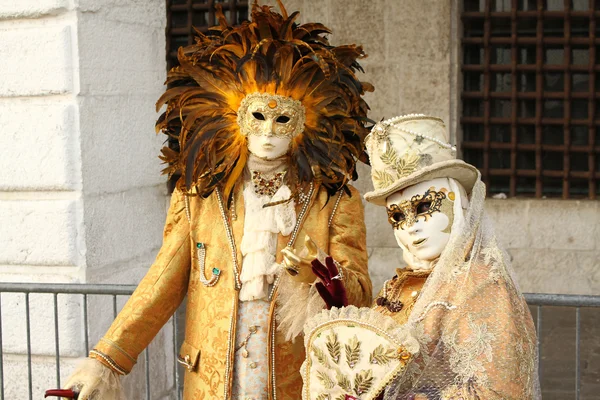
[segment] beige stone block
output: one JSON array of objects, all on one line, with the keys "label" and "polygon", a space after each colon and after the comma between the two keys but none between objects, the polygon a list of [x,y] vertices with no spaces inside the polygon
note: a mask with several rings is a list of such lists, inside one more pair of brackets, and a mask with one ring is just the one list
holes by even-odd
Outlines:
[{"label": "beige stone block", "polygon": [[595,239],[595,250],[600,251],[600,206],[596,201],[596,208],[597,206],[595,222],[593,224],[594,228],[593,232],[593,236]]},{"label": "beige stone block", "polygon": [[450,99],[449,70],[449,64],[442,62],[422,63],[414,62],[414,60],[408,59],[400,63],[402,69],[399,78],[401,83],[400,87],[399,100],[397,104],[397,115],[413,113],[422,113],[442,118],[446,123],[449,119],[449,114],[450,108],[449,103]]},{"label": "beige stone block", "polygon": [[78,166],[77,137],[75,118],[76,113],[74,104],[70,102],[52,101],[52,97],[37,98],[5,99],[0,100],[0,124],[2,131],[0,138],[0,148],[11,150],[2,152],[0,159],[0,171],[3,171],[0,187],[3,191],[24,190],[71,190],[76,188],[81,180]]},{"label": "beige stone block", "polygon": [[539,249],[559,249],[572,251],[577,250],[593,250],[598,242],[598,223],[598,203],[593,201],[553,200],[543,199],[545,200],[532,200],[530,204],[528,225],[532,240],[531,247]]},{"label": "beige stone block", "polygon": [[379,29],[385,37],[386,60],[404,60],[408,59],[418,63],[448,62],[450,43],[450,1],[428,0],[405,0],[386,2],[385,21],[385,30]]},{"label": "beige stone block", "polygon": [[391,225],[387,222],[387,213],[384,207],[367,203],[365,207],[365,222],[367,229],[367,245],[370,247],[387,247],[394,248],[398,247]]},{"label": "beige stone block", "polygon": [[369,60],[364,64],[365,74],[358,74],[359,79],[370,83],[374,85],[376,91],[367,93],[365,98],[370,108],[368,115],[372,120],[376,121],[393,117],[397,115],[401,112],[397,107],[400,100],[400,92],[402,84],[402,76],[403,70],[400,65],[380,65]]},{"label": "beige stone block", "polygon": [[369,191],[373,190],[373,187],[370,173],[371,173],[370,166],[360,162],[357,165],[357,170],[359,178],[358,180],[352,183],[359,191],[362,196]]},{"label": "beige stone block", "polygon": [[396,268],[402,268],[406,265],[402,258],[402,251],[399,247],[391,248],[374,247],[369,249],[369,271],[373,286],[373,295],[375,296],[381,289],[385,280],[392,278],[396,273]]},{"label": "beige stone block", "polygon": [[531,239],[528,227],[528,217],[529,201],[521,199],[509,199],[503,200],[487,199],[485,208],[486,212],[493,222],[496,234],[500,244],[505,248],[527,248],[531,246]]},{"label": "beige stone block", "polygon": [[[92,13],[82,13],[79,20],[78,29],[80,80],[81,84],[80,95],[89,96],[110,95],[125,98],[131,93],[147,96],[149,103],[154,103],[164,90],[163,83],[166,76],[165,47],[165,34],[160,25],[128,24],[118,21],[105,20],[96,16]],[[151,112],[155,107],[150,107]],[[106,121],[111,120],[106,116]]]},{"label": "beige stone block", "polygon": [[78,225],[80,201],[74,200],[40,200],[0,200],[0,264],[23,265],[68,266],[78,265],[81,255],[77,246],[77,242],[82,228]]},{"label": "beige stone block", "polygon": [[61,94],[70,92],[73,87],[73,47],[71,26],[43,25],[41,24],[35,28],[24,24],[14,23],[16,24],[4,24],[0,30],[0,78],[0,95],[5,97]]},{"label": "beige stone block", "polygon": [[570,251],[557,250],[551,251],[544,249],[513,249],[509,252],[513,258],[513,266],[519,284],[523,292],[596,295],[600,293],[600,276],[598,272],[600,252]]},{"label": "beige stone block", "polygon": [[334,34],[331,40],[334,45],[345,44],[353,44],[362,45],[369,56],[369,62],[380,63],[385,60],[384,29],[384,17],[386,9],[383,2],[379,1],[375,2],[366,2],[358,0],[330,0],[329,5],[330,14],[329,27],[333,30]]},{"label": "beige stone block", "polygon": [[131,260],[146,254],[150,251],[159,247],[162,242],[162,233],[165,219],[164,206],[164,186],[152,187],[138,188],[124,192],[87,196],[85,200],[85,219],[87,252],[86,257],[88,269],[116,263],[120,261]]},{"label": "beige stone block", "polygon": [[13,0],[0,0],[0,19],[34,18],[50,15],[56,15],[66,11],[69,4],[68,0],[21,0],[17,1]]},{"label": "beige stone block", "polygon": [[163,134],[157,135],[154,131],[154,123],[157,117],[153,105],[156,99],[152,96],[137,93],[124,96],[85,96],[80,98],[80,116],[82,163],[81,167],[86,195],[99,193],[125,191],[137,187],[165,184],[168,179],[160,173],[164,166],[158,156],[166,138]]},{"label": "beige stone block", "polygon": [[387,221],[387,214],[385,208],[381,206],[377,206],[364,200],[364,194],[374,189],[373,188],[370,173],[370,167],[361,163],[358,166],[359,179],[352,184],[358,189],[363,200],[363,204],[365,208],[365,222],[367,229],[367,245],[370,247],[389,247],[396,248],[397,244],[390,225]]}]

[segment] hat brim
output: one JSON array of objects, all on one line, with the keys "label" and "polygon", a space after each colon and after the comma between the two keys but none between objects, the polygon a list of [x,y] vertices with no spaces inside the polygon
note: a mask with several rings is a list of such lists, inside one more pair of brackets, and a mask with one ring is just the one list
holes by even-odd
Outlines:
[{"label": "hat brim", "polygon": [[479,171],[475,167],[460,160],[448,160],[430,165],[394,182],[393,184],[385,188],[379,189],[367,193],[363,196],[369,202],[377,205],[386,206],[386,200],[389,196],[398,191],[423,181],[439,178],[452,178],[458,181],[465,189],[468,195],[470,193],[479,176]]}]

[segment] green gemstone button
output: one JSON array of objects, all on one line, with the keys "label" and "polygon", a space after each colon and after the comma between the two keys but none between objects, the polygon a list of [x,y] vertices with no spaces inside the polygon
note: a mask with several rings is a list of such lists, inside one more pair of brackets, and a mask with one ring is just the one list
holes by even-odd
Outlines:
[{"label": "green gemstone button", "polygon": [[204,247],[204,244],[200,242],[199,241],[196,245],[198,246],[196,247],[200,249]]},{"label": "green gemstone button", "polygon": [[221,272],[220,269],[219,269],[215,267],[215,268],[212,269],[213,276],[214,275],[219,276]]}]

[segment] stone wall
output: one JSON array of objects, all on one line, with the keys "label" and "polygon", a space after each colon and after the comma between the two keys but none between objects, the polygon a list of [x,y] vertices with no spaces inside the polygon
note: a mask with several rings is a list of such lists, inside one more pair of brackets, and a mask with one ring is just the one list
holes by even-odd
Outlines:
[{"label": "stone wall", "polygon": [[[1,0],[0,5],[0,122],[0,281],[35,282],[137,283],[151,263],[161,243],[166,207],[166,187],[157,155],[163,140],[154,134],[154,103],[162,92],[165,75],[165,0],[133,0],[125,2],[114,0]],[[2,294],[2,314],[5,398],[20,398],[27,381],[25,306],[25,296]],[[30,295],[34,398],[39,398],[43,389],[54,385],[54,340],[52,296]],[[81,296],[59,296],[59,331],[63,381],[72,369],[75,357],[84,355]],[[90,298],[90,345],[94,344],[112,320],[112,303]],[[171,338],[162,334],[151,350],[152,362],[172,366]],[[163,368],[152,374],[152,381],[166,391],[172,384],[169,371]],[[140,388],[144,358],[140,357],[141,369],[129,381],[129,391]]]},{"label": "stone wall", "polygon": [[[407,113],[423,113],[441,117],[450,129],[452,141],[460,143],[461,131],[458,123],[460,108],[460,22],[458,16],[459,1],[419,0],[379,0],[366,2],[358,0],[285,0],[288,12],[301,11],[299,21],[320,21],[334,31],[331,40],[334,44],[356,43],[362,45],[369,56],[361,62],[365,70],[364,79],[375,85],[375,92],[366,96],[371,108],[370,119],[377,120]],[[524,292],[536,292],[582,294],[600,294],[600,208],[597,201],[575,201],[516,199],[501,200],[491,199],[486,204],[487,211],[495,222],[499,239],[511,254],[519,283]],[[403,264],[402,257],[391,231],[383,209],[366,204],[366,216],[371,275],[377,291],[395,268]],[[362,167],[359,181],[355,184],[363,194],[372,189],[368,167]],[[276,6],[276,1],[271,0],[266,3]]]}]

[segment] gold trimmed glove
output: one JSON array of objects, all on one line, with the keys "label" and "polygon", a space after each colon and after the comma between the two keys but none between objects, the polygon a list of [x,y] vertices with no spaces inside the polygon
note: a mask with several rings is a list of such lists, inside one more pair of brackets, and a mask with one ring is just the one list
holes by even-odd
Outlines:
[{"label": "gold trimmed glove", "polygon": [[125,400],[119,376],[116,372],[105,366],[98,360],[91,358],[85,358],[77,367],[66,383],[64,387],[79,392],[78,400]]},{"label": "gold trimmed glove", "polygon": [[298,254],[295,249],[288,247],[282,250],[283,260],[283,265],[287,273],[295,280],[303,283],[312,284],[317,278],[312,269],[312,262],[316,259],[325,262],[326,255],[307,234],[305,237],[305,248]]}]

